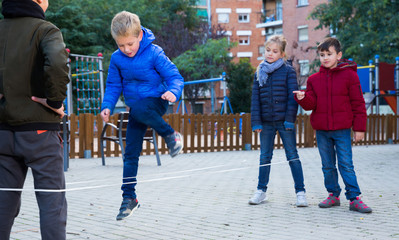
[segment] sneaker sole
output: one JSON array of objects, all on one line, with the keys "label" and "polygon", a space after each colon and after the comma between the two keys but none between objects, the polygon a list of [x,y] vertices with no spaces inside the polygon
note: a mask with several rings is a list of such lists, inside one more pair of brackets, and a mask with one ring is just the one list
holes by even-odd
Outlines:
[{"label": "sneaker sole", "polygon": [[173,155],[169,155],[173,158],[176,157],[178,155],[183,152],[183,147],[180,148],[182,149],[178,150],[180,151],[175,154]]},{"label": "sneaker sole", "polygon": [[351,211],[355,211],[361,213],[372,213],[372,209],[371,211],[367,210],[368,211],[362,211],[355,208],[351,208],[350,206],[349,210]]},{"label": "sneaker sole", "polygon": [[118,219],[119,218],[115,219],[118,221],[123,220],[131,216],[135,210],[137,210],[140,206],[140,204],[138,204],[135,208],[134,207],[130,213],[128,213],[130,214],[125,217]]},{"label": "sneaker sole", "polygon": [[297,207],[308,207],[308,204],[296,204]]},{"label": "sneaker sole", "polygon": [[266,199],[262,200],[262,201],[258,203],[249,201],[248,204],[251,205],[258,205],[263,203],[267,201],[267,199]]},{"label": "sneaker sole", "polygon": [[319,205],[320,208],[330,208],[336,206],[340,206],[340,204],[333,204],[331,205]]},{"label": "sneaker sole", "polygon": [[259,203],[249,202],[247,203],[250,205],[258,205],[264,202],[265,201],[263,201]]}]

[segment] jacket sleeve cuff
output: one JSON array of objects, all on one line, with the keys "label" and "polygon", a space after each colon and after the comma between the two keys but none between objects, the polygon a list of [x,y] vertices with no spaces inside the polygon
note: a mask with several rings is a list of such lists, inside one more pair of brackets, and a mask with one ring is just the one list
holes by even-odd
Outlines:
[{"label": "jacket sleeve cuff", "polygon": [[48,99],[46,101],[49,106],[55,109],[58,109],[62,107],[63,102],[61,101],[52,101]]},{"label": "jacket sleeve cuff", "polygon": [[262,125],[257,125],[252,127],[252,131],[254,131],[260,129],[262,130]]},{"label": "jacket sleeve cuff", "polygon": [[295,128],[295,124],[294,123],[285,121],[284,123],[284,127],[287,129],[294,129]]},{"label": "jacket sleeve cuff", "polygon": [[110,111],[110,115],[113,115],[114,108],[113,108],[108,105],[102,104],[100,112],[101,110],[101,112],[105,109],[109,109]]}]

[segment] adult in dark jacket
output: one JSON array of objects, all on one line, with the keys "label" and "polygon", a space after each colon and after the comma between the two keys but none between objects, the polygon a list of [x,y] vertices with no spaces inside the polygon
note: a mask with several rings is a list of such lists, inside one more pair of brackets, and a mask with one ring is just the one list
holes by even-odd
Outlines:
[{"label": "adult in dark jacket", "polygon": [[276,133],[278,132],[283,142],[287,159],[289,163],[295,184],[295,188],[297,199],[296,205],[302,207],[307,206],[302,168],[296,148],[296,141],[295,124],[298,106],[294,99],[292,92],[298,89],[296,74],[293,68],[284,61],[286,41],[284,37],[280,36],[274,36],[265,43],[265,60],[258,67],[253,86],[251,105],[251,120],[252,130],[260,133],[260,138],[261,148],[259,173],[257,190],[254,195],[249,201],[249,204],[258,204],[266,199],[266,195],[267,185],[269,181],[270,167],[273,151]]},{"label": "adult in dark jacket", "polygon": [[[65,189],[62,148],[61,141],[58,134],[60,122],[60,117],[64,115],[62,103],[66,96],[66,86],[69,81],[67,62],[67,54],[60,30],[52,24],[46,21],[44,13],[48,6],[48,0],[2,0],[2,14],[6,18],[0,21],[0,188],[0,239],[9,239],[13,223],[19,212],[21,201],[21,194],[18,190],[23,187],[28,168],[32,169],[35,189],[39,189],[36,193],[40,213],[41,239],[66,239],[66,232],[67,206],[64,192],[56,191]],[[40,191],[43,190],[57,190],[53,192]]]}]

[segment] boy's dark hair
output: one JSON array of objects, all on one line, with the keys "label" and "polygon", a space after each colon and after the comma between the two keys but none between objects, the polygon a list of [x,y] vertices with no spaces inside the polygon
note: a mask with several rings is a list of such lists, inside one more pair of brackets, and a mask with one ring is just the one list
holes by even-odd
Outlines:
[{"label": "boy's dark hair", "polygon": [[331,37],[327,37],[329,38],[326,38],[319,44],[317,48],[318,52],[324,51],[328,51],[331,46],[333,46],[335,49],[337,53],[341,52],[341,44],[339,40],[335,38]]}]

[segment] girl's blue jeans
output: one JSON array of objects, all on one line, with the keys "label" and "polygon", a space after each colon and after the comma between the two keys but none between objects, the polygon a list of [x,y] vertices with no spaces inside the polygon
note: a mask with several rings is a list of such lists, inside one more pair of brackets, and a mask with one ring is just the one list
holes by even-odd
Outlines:
[{"label": "girl's blue jeans", "polygon": [[344,183],[346,192],[345,194],[347,199],[352,199],[361,194],[354,169],[352,158],[351,133],[351,129],[345,129],[341,130],[329,131],[316,130],[316,136],[318,147],[322,162],[322,169],[324,176],[324,183],[326,188],[329,193],[333,193],[334,196],[339,196],[341,191],[338,181],[338,172],[336,166],[337,158],[338,160],[338,168]]},{"label": "girl's blue jeans", "polygon": [[123,183],[121,188],[123,192],[122,196],[125,198],[136,198],[135,188],[136,184],[136,179],[138,168],[139,157],[142,151],[143,139],[148,126],[154,129],[160,136],[165,137],[170,134],[174,133],[174,129],[161,117],[166,113],[168,106],[168,101],[157,98],[146,98],[137,102],[134,106],[130,106],[129,119],[126,136],[126,146],[123,161],[124,165],[123,170]]},{"label": "girl's blue jeans", "polygon": [[305,191],[304,184],[304,180],[302,168],[297,151],[296,146],[296,134],[295,130],[286,130],[283,121],[276,122],[266,122],[262,123],[262,130],[260,134],[260,142],[261,146],[259,174],[258,180],[258,184],[257,189],[261,190],[266,191],[269,180],[271,166],[270,165],[273,153],[275,138],[277,131],[278,131],[283,142],[284,147],[287,161],[289,161],[289,164],[294,181],[295,190],[296,192]]}]

